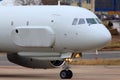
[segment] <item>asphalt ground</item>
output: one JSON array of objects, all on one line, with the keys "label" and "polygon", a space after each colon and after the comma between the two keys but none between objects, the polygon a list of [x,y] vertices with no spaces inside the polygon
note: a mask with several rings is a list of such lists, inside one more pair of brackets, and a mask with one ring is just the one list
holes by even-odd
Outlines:
[{"label": "asphalt ground", "polygon": [[[45,69],[31,69],[19,66],[9,62],[7,59],[5,54],[0,54],[0,80],[61,80],[61,77],[60,79],[59,74],[62,69],[62,68],[49,69],[43,70]],[[71,65],[71,70],[73,71],[73,75],[74,74],[72,79],[69,80],[120,80],[120,66],[113,66],[107,65],[109,66],[100,65],[102,66],[84,66],[80,65],[75,66]],[[110,58],[112,57],[107,57],[108,55],[113,57],[112,58],[120,58],[118,56],[120,53],[120,51],[103,51],[98,53],[103,54],[101,55],[106,56],[106,58]],[[85,52],[83,56],[87,58],[88,58],[90,57],[86,57],[88,56],[96,54],[92,52]],[[115,56],[112,56],[113,54]]]},{"label": "asphalt ground", "polygon": [[[59,73],[61,70],[60,68],[56,69],[49,69],[45,70],[41,69],[30,69],[22,67],[16,66],[4,66],[0,67],[0,80],[61,80],[60,76],[59,78]],[[73,71],[73,75],[74,74],[72,79],[69,80],[120,80],[120,66],[70,66],[72,67],[71,70]]]}]

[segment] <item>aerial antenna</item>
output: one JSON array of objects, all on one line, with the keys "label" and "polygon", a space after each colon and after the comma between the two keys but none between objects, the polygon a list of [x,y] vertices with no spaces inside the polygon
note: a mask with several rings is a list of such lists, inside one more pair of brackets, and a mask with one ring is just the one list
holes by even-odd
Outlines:
[{"label": "aerial antenna", "polygon": [[62,2],[59,0],[58,1],[58,6],[62,5],[60,3]]}]

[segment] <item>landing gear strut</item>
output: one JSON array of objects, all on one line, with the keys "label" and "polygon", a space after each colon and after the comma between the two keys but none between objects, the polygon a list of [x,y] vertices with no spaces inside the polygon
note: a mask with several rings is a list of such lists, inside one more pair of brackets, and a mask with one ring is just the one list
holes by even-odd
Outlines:
[{"label": "landing gear strut", "polygon": [[60,73],[60,77],[63,79],[71,79],[73,75],[73,74],[71,70],[68,69],[70,69],[69,64],[70,61],[68,61],[70,60],[66,61],[65,66],[64,64],[63,69]]}]

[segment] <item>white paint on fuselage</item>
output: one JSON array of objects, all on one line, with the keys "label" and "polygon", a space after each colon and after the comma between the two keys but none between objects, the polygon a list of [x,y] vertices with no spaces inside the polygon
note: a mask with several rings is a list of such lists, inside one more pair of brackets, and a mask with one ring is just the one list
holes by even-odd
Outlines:
[{"label": "white paint on fuselage", "polygon": [[[0,7],[0,13],[1,11],[0,20],[0,51],[9,52],[15,52],[28,51],[32,51],[51,52],[61,52],[78,51],[82,51],[87,50],[100,48],[104,46],[111,40],[111,36],[109,32],[105,27],[104,25],[100,24],[94,24],[90,25],[86,23],[87,24],[81,25],[72,25],[73,19],[76,18],[85,18],[83,19],[90,18],[98,18],[91,12],[83,8],[66,6],[27,6],[21,7],[23,6],[19,6],[17,7]],[[27,24],[28,28],[30,26],[50,26],[53,30],[55,34],[55,43],[53,47],[54,48],[50,48],[32,47],[25,47],[17,46],[13,41],[11,38],[11,34],[12,30],[16,27],[22,26],[26,26]],[[29,26],[28,24],[29,22]]]}]

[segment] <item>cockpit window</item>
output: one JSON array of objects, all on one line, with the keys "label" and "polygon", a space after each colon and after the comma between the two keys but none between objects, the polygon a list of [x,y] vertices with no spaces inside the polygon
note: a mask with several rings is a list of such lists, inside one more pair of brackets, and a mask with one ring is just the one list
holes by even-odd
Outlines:
[{"label": "cockpit window", "polygon": [[78,24],[85,24],[85,20],[81,18],[80,17]]},{"label": "cockpit window", "polygon": [[102,24],[101,20],[97,18],[96,19],[99,24]]},{"label": "cockpit window", "polygon": [[78,21],[78,18],[74,18],[72,25],[76,25]]},{"label": "cockpit window", "polygon": [[97,24],[96,19],[94,18],[88,18],[86,19],[88,24]]}]

